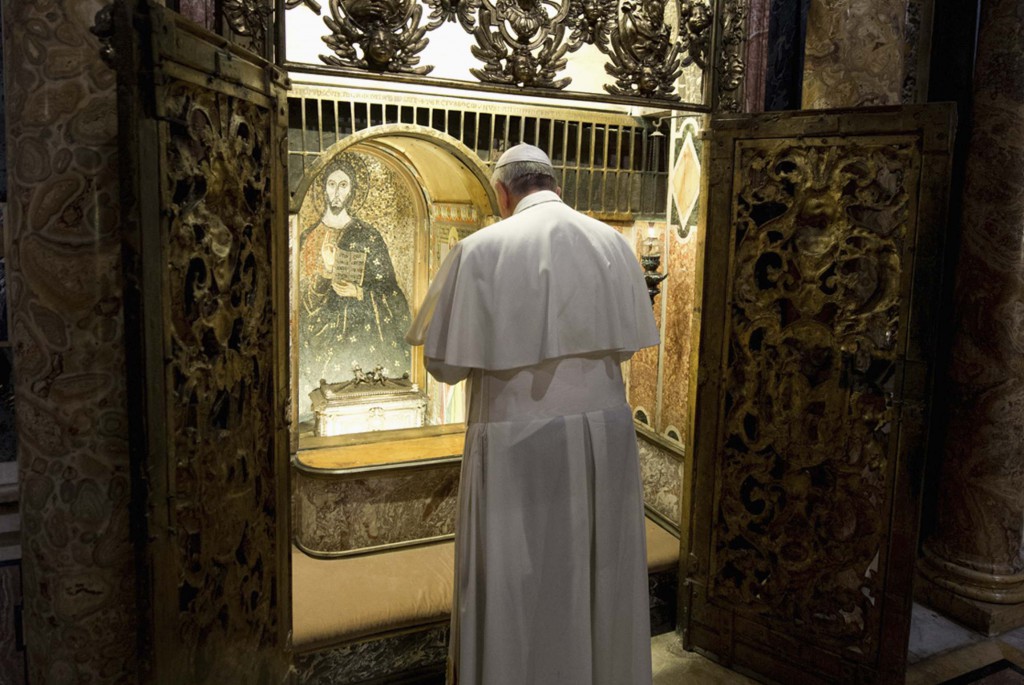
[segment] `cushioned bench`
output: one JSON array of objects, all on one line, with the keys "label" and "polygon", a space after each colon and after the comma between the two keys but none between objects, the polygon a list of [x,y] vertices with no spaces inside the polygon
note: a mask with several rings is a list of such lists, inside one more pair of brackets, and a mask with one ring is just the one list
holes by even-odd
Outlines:
[{"label": "cushioned bench", "polygon": [[[336,559],[315,559],[293,548],[293,643],[296,652],[306,652],[417,626],[448,621],[451,609],[454,572],[453,541]],[[677,567],[679,556],[679,540],[648,518],[646,524],[648,567],[651,573],[666,571]]]}]

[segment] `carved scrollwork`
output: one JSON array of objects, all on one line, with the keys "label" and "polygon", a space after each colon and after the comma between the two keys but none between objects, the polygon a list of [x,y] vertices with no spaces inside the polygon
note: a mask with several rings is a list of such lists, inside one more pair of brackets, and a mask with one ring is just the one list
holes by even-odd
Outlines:
[{"label": "carved scrollwork", "polygon": [[683,59],[683,66],[694,64],[703,70],[707,68],[708,55],[710,51],[711,28],[713,24],[713,13],[708,0],[683,0],[679,6],[679,18],[680,40],[685,47],[686,53]]},{"label": "carved scrollwork", "polygon": [[[167,128],[164,212],[168,222],[165,264],[167,348],[167,442],[172,447],[173,497],[167,497],[172,514],[173,568],[161,570],[176,575],[177,593],[170,605],[179,610],[181,647],[203,655],[204,643],[228,644],[242,640],[270,653],[277,640],[277,527],[283,513],[276,509],[274,446],[275,413],[269,399],[274,389],[273,232],[273,159],[269,111],[245,100],[177,82],[163,101],[172,122]],[[267,682],[266,659],[254,650],[232,673],[241,682]],[[209,682],[196,676],[189,682]]]},{"label": "carved scrollwork", "polygon": [[430,41],[424,37],[428,27],[421,24],[422,6],[415,0],[330,0],[331,17],[323,19],[332,33],[322,39],[333,51],[335,55],[322,55],[321,60],[328,64],[345,67],[351,67],[378,72],[398,72],[425,75],[432,70],[433,66],[418,66],[420,59],[418,55]]},{"label": "carved scrollwork", "polygon": [[717,64],[718,86],[717,101],[719,111],[738,112],[741,108],[741,87],[743,83],[745,70],[744,55],[745,33],[747,9],[747,0],[723,0],[719,16],[720,33]]},{"label": "carved scrollwork", "polygon": [[896,139],[850,142],[834,139],[811,145],[788,141],[758,142],[740,149],[736,170],[744,175],[733,200],[734,260],[725,395],[724,436],[712,572],[715,594],[867,654],[879,632],[882,583],[878,556],[884,552],[893,471],[891,442],[897,434],[893,394],[897,389],[904,250],[915,193],[913,186],[920,155],[912,143]]},{"label": "carved scrollwork", "polygon": [[616,79],[615,84],[605,85],[605,89],[612,94],[678,100],[679,96],[675,93],[675,84],[682,72],[683,67],[679,41],[673,41],[671,28],[665,23],[665,0],[625,0],[620,9],[617,23],[611,32],[609,56],[610,61],[605,67],[607,73]]},{"label": "carved scrollwork", "polygon": [[223,15],[226,22],[234,34],[250,39],[258,52],[262,52],[266,46],[267,39],[273,19],[273,6],[265,0],[225,0],[223,4]]},{"label": "carved scrollwork", "polygon": [[[471,48],[473,55],[485,63],[484,69],[473,68],[469,71],[481,81],[510,85],[562,89],[572,81],[568,78],[555,79],[556,75],[566,66],[565,55],[570,45],[564,41],[565,27],[564,21],[568,13],[569,3],[560,4],[554,0],[500,0],[491,7],[489,0],[484,0],[478,10],[479,22],[473,32],[477,45]],[[555,14],[549,15],[544,6],[552,8]]]},{"label": "carved scrollwork", "polygon": [[431,11],[428,17],[428,29],[432,30],[447,22],[453,22],[460,21],[464,26],[468,25],[467,30],[471,30],[473,23],[473,4],[468,0],[424,0]]},{"label": "carved scrollwork", "polygon": [[566,22],[572,30],[569,38],[570,50],[576,50],[584,44],[594,45],[604,51],[607,47],[614,24],[618,5],[617,0],[569,0],[569,12]]}]

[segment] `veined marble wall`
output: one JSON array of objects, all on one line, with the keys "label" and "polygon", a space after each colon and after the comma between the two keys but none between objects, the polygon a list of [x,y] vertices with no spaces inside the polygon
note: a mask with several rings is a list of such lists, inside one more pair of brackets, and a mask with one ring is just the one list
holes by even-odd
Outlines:
[{"label": "veined marble wall", "polygon": [[[634,354],[629,363],[628,388],[628,400],[634,412],[634,417],[654,429],[656,425],[658,405],[659,362],[661,350],[661,345],[640,350]],[[664,221],[658,222],[637,221],[632,231],[634,249],[639,256],[642,249],[642,242],[649,227],[664,236],[666,226]],[[653,308],[654,315],[659,331],[663,330],[662,302],[665,294],[658,296]],[[665,270],[667,262],[663,255],[661,271]]]},{"label": "veined marble wall", "polygon": [[642,244],[652,230],[660,240],[661,265],[658,270],[669,275],[660,285],[661,292],[655,299],[653,310],[661,337],[661,345],[637,352],[630,362],[628,382],[629,388],[628,398],[637,419],[655,432],[681,445],[687,444],[690,412],[690,367],[694,343],[694,307],[700,295],[695,279],[699,230],[700,200],[697,194],[700,187],[702,170],[700,162],[700,118],[688,118],[677,121],[672,134],[672,170],[670,174],[671,197],[667,211],[670,221],[636,221],[631,232],[637,253],[644,249]]},{"label": "veined marble wall", "polygon": [[8,273],[11,296],[20,467],[25,628],[29,654],[29,680],[33,683],[127,683],[137,681],[135,583],[128,506],[130,492],[118,203],[115,73],[101,61],[98,41],[88,30],[104,0],[3,0],[9,156]]},{"label": "veined marble wall", "polygon": [[638,442],[645,505],[675,526],[677,533],[682,522],[681,500],[683,481],[683,459],[682,455],[639,435]]},{"label": "veined marble wall", "polygon": [[399,467],[356,475],[314,475],[298,469],[293,470],[293,536],[301,549],[326,555],[453,534],[460,467],[459,461],[430,467]]},{"label": "veined marble wall", "polygon": [[444,624],[389,637],[352,644],[305,654],[296,654],[295,663],[298,683],[302,685],[353,685],[374,678],[373,682],[383,682],[378,679],[428,667],[443,669],[447,656],[449,627]]},{"label": "veined marble wall", "polygon": [[803,109],[818,109],[897,104],[902,103],[907,60],[905,42],[908,35],[908,3],[916,4],[914,0],[811,0],[806,37],[803,90]]}]

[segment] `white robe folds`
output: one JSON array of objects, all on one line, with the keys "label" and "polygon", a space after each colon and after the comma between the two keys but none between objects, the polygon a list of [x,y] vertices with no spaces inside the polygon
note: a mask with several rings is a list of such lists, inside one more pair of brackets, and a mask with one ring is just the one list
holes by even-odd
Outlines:
[{"label": "white robe folds", "polygon": [[475,233],[455,247],[442,266],[406,339],[424,346],[427,368],[436,378],[449,383],[469,377],[470,405],[456,525],[456,585],[451,654],[457,685],[647,685],[651,682],[649,617],[642,495],[631,410],[626,403],[619,363],[643,347],[657,344],[658,336],[641,270],[627,242],[616,231],[565,206],[554,192],[541,191],[522,200],[513,217]]}]

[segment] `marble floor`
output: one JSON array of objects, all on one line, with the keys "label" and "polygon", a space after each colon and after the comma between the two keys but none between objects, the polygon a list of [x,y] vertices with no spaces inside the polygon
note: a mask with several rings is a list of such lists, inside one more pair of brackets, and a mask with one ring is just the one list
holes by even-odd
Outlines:
[{"label": "marble floor", "polygon": [[654,685],[674,685],[678,684],[695,685],[711,685],[756,684],[756,682],[695,653],[683,650],[680,637],[673,631],[652,638],[652,668],[654,676]]},{"label": "marble floor", "polygon": [[[914,605],[908,659],[906,685],[935,685],[1004,659],[1024,668],[1024,627],[992,639],[973,632],[920,605]],[[730,670],[694,653],[683,651],[679,637],[673,631],[652,639],[652,662],[654,674],[654,685],[742,685],[755,684],[753,680]],[[986,679],[984,683],[1007,685],[1024,682],[1019,676],[1010,675],[998,680]]]}]

